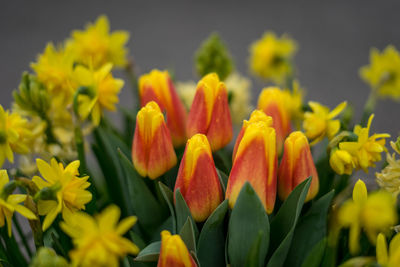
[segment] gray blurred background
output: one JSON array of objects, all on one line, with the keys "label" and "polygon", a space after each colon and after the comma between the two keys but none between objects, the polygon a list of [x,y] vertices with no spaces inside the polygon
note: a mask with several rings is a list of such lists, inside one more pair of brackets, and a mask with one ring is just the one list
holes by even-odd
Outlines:
[{"label": "gray blurred background", "polygon": [[[358,75],[359,67],[369,62],[369,49],[374,46],[380,49],[391,43],[400,49],[400,1],[293,1],[259,2],[243,1],[237,3],[233,1],[53,1],[3,1],[0,10],[0,104],[10,108],[12,90],[18,86],[21,74],[44,48],[48,41],[60,42],[67,37],[72,29],[82,29],[87,21],[93,21],[101,14],[106,14],[110,20],[112,29],[124,29],[130,32],[129,50],[134,57],[141,73],[146,72],[154,68],[174,68],[177,80],[198,79],[193,70],[193,54],[203,40],[213,31],[217,31],[225,41],[235,59],[237,69],[243,74],[248,75],[247,61],[249,44],[260,37],[265,30],[272,30],[279,34],[288,33],[299,42],[299,50],[295,59],[301,85],[307,89],[306,99],[320,101],[332,107],[346,99],[355,106],[357,118],[361,117],[361,110],[369,92],[368,86],[361,81]],[[400,104],[389,100],[379,102],[373,127],[373,131],[388,132],[395,137],[399,133],[400,127],[399,118]],[[125,88],[121,96],[122,104],[128,106],[132,103],[129,89]],[[253,102],[263,85],[258,81],[253,81]]]}]

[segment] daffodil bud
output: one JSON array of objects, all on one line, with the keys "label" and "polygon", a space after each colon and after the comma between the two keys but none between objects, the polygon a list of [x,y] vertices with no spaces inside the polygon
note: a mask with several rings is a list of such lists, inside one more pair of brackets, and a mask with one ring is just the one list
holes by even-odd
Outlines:
[{"label": "daffodil bud", "polygon": [[32,114],[43,118],[46,114],[50,106],[49,97],[48,93],[42,84],[38,81],[36,77],[25,72],[24,71],[21,82],[19,86],[19,90],[13,92],[13,97],[18,108]]},{"label": "daffodil bud", "polygon": [[188,140],[178,173],[178,174],[175,186],[175,191],[179,189],[188,206],[195,221],[200,222],[206,220],[222,201],[223,197],[221,187],[214,163],[210,146],[206,136],[202,134],[197,134]]},{"label": "daffodil bud", "polygon": [[355,164],[350,153],[346,150],[334,149],[331,153],[329,162],[331,167],[337,174],[341,175],[346,174],[351,175],[355,166]]},{"label": "daffodil bud", "polygon": [[62,257],[56,254],[55,251],[49,248],[45,247],[41,247],[37,252],[37,253],[30,264],[31,267],[51,266],[58,267],[68,267],[69,265],[65,258]]},{"label": "daffodil bud", "polygon": [[231,56],[225,45],[217,33],[212,33],[203,43],[201,47],[197,50],[196,55],[196,68],[197,72],[200,76],[204,76],[212,72],[216,72],[223,81],[228,77],[231,72],[233,68],[233,64]]},{"label": "daffodil bud", "polygon": [[302,132],[297,131],[290,134],[285,141],[283,156],[279,167],[278,176],[278,191],[279,197],[284,201],[294,189],[295,187],[306,179],[311,176],[312,178],[311,184],[305,201],[308,201],[315,197],[319,189],[319,183],[318,176],[312,156],[307,138]]},{"label": "daffodil bud", "polygon": [[273,121],[273,127],[276,132],[277,146],[278,154],[281,154],[282,150],[283,143],[285,139],[292,130],[291,125],[291,118],[290,114],[291,110],[289,106],[288,99],[283,91],[277,87],[269,87],[262,90],[258,100],[258,109],[262,110],[266,114],[272,117]]},{"label": "daffodil bud", "polygon": [[167,71],[160,71],[154,68],[150,73],[142,75],[139,79],[139,90],[141,105],[144,106],[150,101],[155,101],[159,106],[162,112],[166,114],[166,122],[171,135],[174,146],[182,146],[186,141],[186,120],[187,114],[184,106],[177,93],[170,77]]},{"label": "daffodil bud", "polygon": [[133,141],[132,152],[132,158],[134,166],[140,175],[144,177],[147,176],[151,179],[156,179],[177,164],[177,158],[172,143],[171,137],[163,116],[159,107],[156,102],[151,101],[138,112],[136,120],[136,127]]},{"label": "daffodil bud", "polygon": [[217,73],[212,73],[205,76],[197,85],[196,93],[192,104],[188,118],[187,131],[188,138],[197,133],[200,133],[206,135],[210,143],[212,151],[215,151],[227,145],[232,140],[232,124],[228,101],[227,90],[225,84],[219,80]]},{"label": "daffodil bud", "polygon": [[161,246],[159,258],[158,262],[157,267],[168,267],[172,266],[179,267],[197,267],[197,265],[190,254],[186,246],[183,241],[179,235],[172,235],[169,231],[165,230],[161,232]]},{"label": "daffodil bud", "polygon": [[276,196],[277,159],[276,146],[276,137],[275,130],[264,121],[257,121],[259,122],[250,123],[246,128],[239,144],[238,144],[227,186],[226,197],[229,201],[230,208],[233,208],[241,189],[247,181],[249,182],[257,194],[265,209],[268,214],[273,212]]}]

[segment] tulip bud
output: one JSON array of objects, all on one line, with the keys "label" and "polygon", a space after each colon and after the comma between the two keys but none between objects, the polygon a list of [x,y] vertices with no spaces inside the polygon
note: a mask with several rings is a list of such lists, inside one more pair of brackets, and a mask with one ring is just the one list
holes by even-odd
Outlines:
[{"label": "tulip bud", "polygon": [[229,178],[227,186],[226,197],[229,201],[230,208],[233,208],[241,189],[247,180],[250,183],[260,199],[265,209],[268,214],[272,213],[274,207],[276,195],[276,176],[277,166],[276,137],[275,130],[264,121],[260,121],[248,124],[246,128],[239,144],[238,143],[236,154],[233,161],[233,166]]},{"label": "tulip bud", "polygon": [[166,122],[172,137],[173,144],[177,147],[184,144],[186,140],[186,118],[187,114],[184,106],[178,95],[167,71],[160,71],[156,69],[149,73],[141,76],[139,79],[139,92],[142,106],[146,105],[150,101],[155,101],[159,106],[163,113],[166,112]]},{"label": "tulip bud", "polygon": [[212,150],[215,151],[227,145],[232,140],[232,122],[228,103],[227,90],[225,84],[219,80],[217,73],[212,73],[205,76],[197,85],[196,93],[189,113],[187,127],[187,135],[190,137],[197,133],[205,134],[209,140]]},{"label": "tulip bud", "polygon": [[234,160],[237,150],[239,144],[248,125],[255,122],[262,121],[266,123],[268,125],[266,126],[272,127],[273,122],[271,117],[265,114],[263,111],[259,110],[254,110],[251,114],[249,120],[245,120],[244,119],[242,128],[238,135],[234,148],[232,157],[232,161]]},{"label": "tulip bud", "polygon": [[197,267],[197,265],[190,254],[186,246],[183,241],[179,235],[172,235],[169,231],[165,230],[161,232],[161,247],[157,267],[168,267],[172,266],[177,267]]},{"label": "tulip bud", "polygon": [[286,140],[285,139],[283,156],[279,167],[278,176],[278,193],[281,199],[285,200],[294,189],[295,187],[306,179],[311,176],[312,178],[311,184],[305,201],[308,201],[315,197],[319,189],[319,184],[318,175],[314,163],[307,138],[302,132],[298,131],[292,132]]},{"label": "tulip bud", "polygon": [[132,159],[135,167],[139,174],[144,177],[147,176],[152,179],[156,179],[177,164],[177,158],[172,143],[169,131],[164,121],[164,118],[157,103],[153,101],[151,101],[138,112],[136,119],[136,127],[133,141],[132,152]]},{"label": "tulip bud", "polygon": [[284,140],[291,131],[290,116],[290,110],[289,103],[287,103],[288,99],[285,95],[283,91],[276,87],[269,87],[262,90],[258,100],[258,109],[261,109],[267,115],[272,117],[273,121],[273,128],[275,128],[276,133],[278,154],[281,155]]},{"label": "tulip bud", "polygon": [[174,192],[179,189],[189,208],[193,217],[196,222],[201,222],[207,219],[222,201],[223,197],[220,183],[213,160],[210,146],[206,136],[202,134],[197,134],[188,140],[178,173]]}]

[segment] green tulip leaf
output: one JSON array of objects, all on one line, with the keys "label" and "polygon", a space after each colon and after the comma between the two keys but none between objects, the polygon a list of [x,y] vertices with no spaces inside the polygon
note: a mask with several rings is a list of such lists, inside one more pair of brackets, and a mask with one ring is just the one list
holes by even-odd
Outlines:
[{"label": "green tulip leaf", "polygon": [[180,189],[177,189],[175,193],[175,208],[176,216],[177,230],[179,233],[186,222],[187,218],[191,219],[194,230],[195,236],[197,239],[198,235],[198,230],[195,223],[188,206],[180,191]]},{"label": "green tulip leaf", "polygon": [[192,252],[196,253],[196,241],[195,237],[194,228],[191,219],[188,217],[185,224],[183,226],[179,233],[182,239],[189,251],[194,251]]},{"label": "green tulip leaf", "polygon": [[321,266],[321,262],[325,251],[326,243],[326,238],[322,238],[314,247],[312,247],[307,255],[305,255],[305,259],[302,264],[301,266],[304,267],[317,267]]},{"label": "green tulip leaf", "polygon": [[158,261],[159,256],[161,247],[161,241],[157,241],[150,244],[142,250],[139,253],[135,259],[135,261],[151,262]]},{"label": "green tulip leaf", "polygon": [[199,236],[198,247],[197,255],[199,260],[202,265],[207,266],[224,266],[226,265],[224,256],[225,252],[225,244],[226,240],[224,232],[224,221],[226,214],[228,210],[228,200],[224,200],[214,211],[207,220],[203,226],[202,230]]},{"label": "green tulip leaf", "polygon": [[[264,266],[264,261],[268,251],[270,230],[268,216],[258,196],[250,184],[247,181],[240,192],[230,217],[228,228],[228,256],[231,266],[236,267],[246,266],[246,263],[253,262],[255,266]],[[261,234],[261,244],[256,245]],[[251,251],[256,248],[258,252]],[[255,259],[251,258],[253,257],[258,257]]]},{"label": "green tulip leaf", "polygon": [[308,178],[296,187],[291,193],[282,205],[276,215],[271,222],[271,226],[270,249],[268,253],[269,256],[268,267],[272,267],[283,266],[291,244],[297,222],[310,186],[311,178]]}]

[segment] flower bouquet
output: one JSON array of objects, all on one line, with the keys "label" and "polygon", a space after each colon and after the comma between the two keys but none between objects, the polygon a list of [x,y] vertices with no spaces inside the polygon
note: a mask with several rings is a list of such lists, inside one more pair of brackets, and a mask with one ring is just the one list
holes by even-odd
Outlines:
[{"label": "flower bouquet", "polygon": [[[124,31],[110,31],[108,17],[102,16],[82,30],[75,30],[62,44],[49,43],[31,66],[31,71],[23,73],[21,82],[13,94],[14,101],[9,111],[0,106],[0,167],[7,168],[0,170],[0,265],[8,266],[304,266],[400,266],[400,241],[397,198],[400,188],[400,139],[386,146],[389,134],[370,132],[374,108],[382,97],[400,98],[400,55],[392,45],[383,51],[371,50],[370,64],[360,69],[360,76],[371,88],[361,121],[354,121],[352,106],[345,101],[331,108],[314,101],[304,102],[305,90],[301,88],[293,61],[297,48],[296,42],[287,35],[278,36],[269,31],[250,45],[249,66],[251,73],[270,86],[263,89],[254,108],[251,104],[251,81],[237,72],[225,43],[216,32],[201,44],[195,55],[195,68],[200,81],[179,82],[172,71],[153,70],[137,76],[137,67],[125,48],[130,35]],[[115,78],[115,69],[128,80],[134,96],[130,107],[119,106],[119,94],[125,83],[123,79]],[[360,170],[366,173],[379,163],[375,176],[379,189],[368,191],[361,172],[353,173]],[[108,118],[108,112],[118,111],[123,121],[119,124]],[[382,153],[386,153],[386,161],[382,161]]]}]

